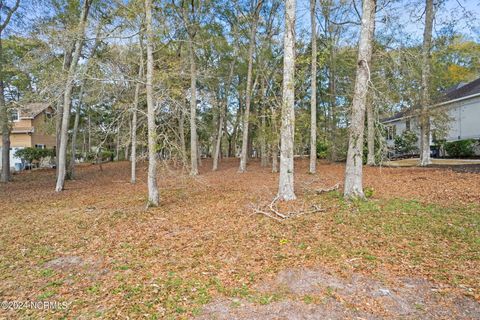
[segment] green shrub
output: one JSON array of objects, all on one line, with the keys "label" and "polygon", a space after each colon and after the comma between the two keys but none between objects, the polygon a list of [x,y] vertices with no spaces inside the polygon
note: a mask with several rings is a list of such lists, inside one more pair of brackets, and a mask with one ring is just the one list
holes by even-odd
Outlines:
[{"label": "green shrub", "polygon": [[55,153],[53,149],[44,149],[29,147],[15,151],[15,157],[17,157],[21,159],[30,163],[32,163],[34,160],[39,161],[43,158],[48,157],[54,157]]},{"label": "green shrub", "polygon": [[317,158],[324,159],[327,157],[328,147],[329,146],[325,143],[321,141],[317,141],[316,151],[317,155]]},{"label": "green shrub", "polygon": [[409,130],[405,130],[401,135],[397,136],[395,136],[394,140],[395,148],[396,152],[397,152],[401,154],[409,154],[413,153],[418,150],[417,149],[417,143],[418,139],[417,135],[413,132]]},{"label": "green shrub", "polygon": [[469,139],[471,140],[463,140],[451,142],[447,142],[445,145],[445,149],[449,157],[456,157],[454,158],[463,157],[470,157],[474,155],[474,150],[475,140]]},{"label": "green shrub", "polygon": [[[107,161],[105,160],[113,161],[114,156],[114,152],[112,151],[106,150],[102,150],[98,155],[99,160],[102,161]],[[95,160],[97,155],[96,152],[87,152],[86,156],[86,160],[89,161],[93,161]]]}]

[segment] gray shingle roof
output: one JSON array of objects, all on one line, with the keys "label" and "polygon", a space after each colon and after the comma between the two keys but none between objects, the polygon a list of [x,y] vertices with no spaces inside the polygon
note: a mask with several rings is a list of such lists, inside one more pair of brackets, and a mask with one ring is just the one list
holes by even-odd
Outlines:
[{"label": "gray shingle roof", "polygon": [[[446,102],[470,96],[476,94],[480,94],[480,78],[472,81],[468,83],[461,83],[457,85],[446,90],[438,101],[439,102]],[[381,119],[382,122],[385,122],[409,116],[413,116],[419,107],[409,108],[401,111],[392,116],[387,118]]]}]

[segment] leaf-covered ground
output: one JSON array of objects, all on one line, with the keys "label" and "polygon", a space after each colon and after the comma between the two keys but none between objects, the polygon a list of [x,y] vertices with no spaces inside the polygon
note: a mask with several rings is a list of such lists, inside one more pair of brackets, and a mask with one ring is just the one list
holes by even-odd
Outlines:
[{"label": "leaf-covered ground", "polygon": [[[371,196],[368,202],[344,202],[337,191],[316,195],[313,190],[330,187],[342,181],[344,165],[320,163],[316,176],[307,174],[307,162],[299,159],[296,164],[297,205],[319,205],[322,211],[280,222],[253,212],[252,207],[269,203],[277,190],[277,176],[253,160],[244,174],[237,173],[238,159],[222,160],[219,172],[210,172],[211,163],[204,160],[200,177],[193,178],[181,170],[163,167],[159,175],[161,207],[146,209],[146,165],[139,166],[139,183],[129,185],[129,164],[125,162],[104,164],[102,172],[98,166],[88,165],[79,167],[77,181],[68,181],[64,193],[54,194],[54,172],[49,170],[23,173],[15,176],[13,182],[0,186],[0,301],[64,301],[69,307],[46,310],[23,308],[16,310],[0,309],[0,318],[127,318],[170,319],[204,317],[234,318],[234,313],[245,314],[244,320],[258,314],[283,307],[289,302],[297,315],[313,313],[333,318],[364,316],[375,318],[427,317],[436,304],[448,311],[444,318],[459,317],[452,310],[473,309],[472,313],[462,314],[465,319],[479,312],[480,284],[480,175],[437,168],[365,168],[365,186]],[[278,277],[287,272],[299,273],[299,283],[319,281],[329,275],[331,284],[320,290],[295,292],[298,283],[278,285]],[[382,295],[362,294],[365,290],[345,290],[352,285],[362,286],[373,283],[379,293],[389,292],[413,312],[404,314],[382,302]],[[402,298],[412,282],[418,284],[418,300]],[[221,301],[228,301],[228,308],[211,313]],[[310,272],[317,272],[318,278],[303,278]]]}]

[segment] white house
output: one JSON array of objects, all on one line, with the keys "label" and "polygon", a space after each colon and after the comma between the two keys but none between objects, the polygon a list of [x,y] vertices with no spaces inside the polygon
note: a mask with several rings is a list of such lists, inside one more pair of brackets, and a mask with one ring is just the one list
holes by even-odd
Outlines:
[{"label": "white house", "polygon": [[[431,127],[430,146],[438,138],[445,139],[449,142],[470,139],[480,139],[480,78],[468,83],[460,84],[446,91],[441,101],[432,106],[430,110],[434,113],[446,115],[447,120],[446,127],[446,134],[441,137],[436,136],[435,124],[432,123]],[[393,147],[395,136],[400,135],[406,130],[410,130],[416,133],[418,138],[420,138],[420,125],[418,117],[418,109],[410,109],[400,112],[389,118],[383,119],[382,122],[385,125],[387,132],[386,138],[388,147]],[[480,155],[480,150],[478,147],[475,154]]]}]

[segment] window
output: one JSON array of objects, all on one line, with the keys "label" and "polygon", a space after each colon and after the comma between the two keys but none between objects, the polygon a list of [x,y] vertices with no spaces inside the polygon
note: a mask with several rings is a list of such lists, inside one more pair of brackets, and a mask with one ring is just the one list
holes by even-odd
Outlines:
[{"label": "window", "polygon": [[410,119],[407,119],[406,122],[406,130],[409,131],[411,130],[411,126]]},{"label": "window", "polygon": [[10,112],[11,121],[19,121],[19,111],[16,109],[12,109]]},{"label": "window", "polygon": [[53,117],[53,114],[50,112],[46,111],[45,113],[45,117],[44,118],[45,122]]},{"label": "window", "polygon": [[35,144],[35,148],[41,149],[45,149],[47,147],[43,144]]},{"label": "window", "polygon": [[386,127],[387,131],[386,133],[387,137],[387,140],[393,140],[395,138],[396,134],[396,125],[391,125]]}]

